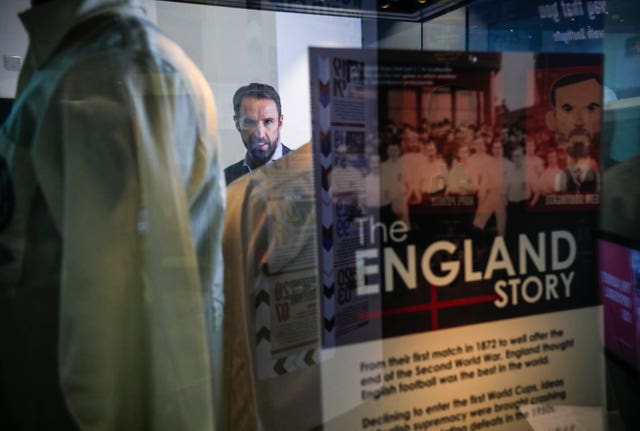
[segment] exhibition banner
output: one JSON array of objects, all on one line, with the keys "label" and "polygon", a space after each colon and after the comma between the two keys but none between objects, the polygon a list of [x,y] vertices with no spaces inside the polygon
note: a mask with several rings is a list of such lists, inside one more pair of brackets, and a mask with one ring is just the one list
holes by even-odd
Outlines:
[{"label": "exhibition banner", "polygon": [[602,429],[604,425],[604,367],[593,233],[596,222],[600,184],[599,161],[602,99],[602,57],[598,55],[569,55],[520,53],[426,52],[311,48],[310,53],[320,317],[322,404],[324,429],[418,430],[541,429]]}]

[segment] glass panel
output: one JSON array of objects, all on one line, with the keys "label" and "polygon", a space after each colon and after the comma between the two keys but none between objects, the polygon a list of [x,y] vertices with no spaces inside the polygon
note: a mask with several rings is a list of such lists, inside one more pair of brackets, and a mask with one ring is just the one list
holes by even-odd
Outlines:
[{"label": "glass panel", "polygon": [[607,1],[583,0],[560,1],[544,0],[475,0],[468,8],[469,50],[508,51],[571,52],[580,53],[602,53],[604,22]]},{"label": "glass panel", "polygon": [[[558,77],[577,75],[569,98],[559,86],[558,104],[589,110],[600,102],[601,84],[584,70],[602,74],[601,55],[518,53],[475,53],[431,51],[311,49],[317,230],[323,237],[317,244],[321,298],[323,429],[426,429],[446,420],[448,426],[507,430],[538,429],[544,424],[573,427],[575,416],[589,423],[584,428],[595,431],[604,427],[604,363],[597,335],[599,327],[592,233],[596,221],[598,196],[597,154],[586,140],[584,131],[566,146],[562,167],[551,161],[547,167],[536,153],[533,135],[551,109],[548,94]],[[347,296],[331,293],[346,286],[352,293]],[[352,70],[364,70],[363,78],[353,79]],[[600,122],[588,124],[591,139]],[[585,365],[593,379],[580,378]],[[378,139],[367,138],[378,133],[378,124],[385,125]],[[542,173],[552,186],[542,188]],[[570,136],[567,126],[557,131]],[[598,106],[593,117],[599,120]]]},{"label": "glass panel", "polygon": [[[568,0],[453,0],[421,1],[329,0],[323,1],[249,0],[145,1],[152,20],[190,56],[203,73],[215,95],[222,166],[247,162],[257,129],[275,127],[284,152],[228,190],[229,244],[237,249],[238,262],[224,264],[234,283],[228,283],[226,301],[232,374],[214,378],[231,380],[234,428],[263,429],[307,429],[327,421],[326,429],[394,429],[468,426],[473,420],[477,428],[502,429],[499,420],[516,421],[518,431],[528,413],[537,419],[570,412],[597,430],[602,428],[601,394],[591,389],[602,386],[598,332],[591,273],[597,256],[592,249],[597,179],[591,181],[592,190],[567,190],[570,161],[566,149],[568,138],[547,127],[546,117],[552,106],[550,88],[561,75],[599,70],[597,57],[563,58],[534,53],[605,53],[604,122],[601,159],[594,149],[600,144],[600,133],[594,135],[585,170],[605,169],[601,227],[629,249],[630,268],[637,273],[640,250],[627,240],[637,235],[640,216],[640,80],[640,6],[630,1]],[[528,270],[551,259],[550,236],[541,240],[541,259],[532,245],[522,245],[519,257],[527,255],[530,262],[499,289],[484,273],[507,272],[521,230],[534,240],[550,226],[568,230],[578,243],[577,262],[563,280],[585,307],[563,324],[574,333],[558,334],[546,306],[531,300],[533,291],[553,297],[560,278],[554,273],[531,275]],[[27,49],[14,8],[28,9],[30,0],[13,0],[0,5],[0,44],[5,68],[0,75],[0,125],[13,97],[18,75],[5,66]],[[250,83],[266,84],[277,91],[281,104],[273,122],[253,117],[254,104],[234,106],[235,91]],[[587,345],[585,359],[564,365],[581,377],[570,382],[541,372],[537,382],[528,382],[517,367],[547,370],[545,360],[564,362],[581,342]],[[323,52],[309,64],[309,48],[373,48],[365,59],[354,49],[351,61],[322,63],[335,54]],[[620,319],[633,325],[620,339],[632,346],[640,327],[636,309],[626,308]],[[528,357],[521,343],[545,342],[556,331],[553,353]],[[549,173],[545,193],[534,193],[529,171],[531,166]],[[472,329],[469,341],[454,330],[481,322],[488,325]],[[575,305],[565,296],[550,308],[565,311]],[[448,243],[423,260],[422,253],[434,242]],[[381,71],[390,80],[378,87],[369,73]],[[328,101],[341,102],[337,120],[328,114]],[[477,402],[489,410],[475,410],[476,418],[460,419]],[[511,319],[540,313],[534,326]],[[627,348],[623,359],[633,366],[638,351]],[[448,284],[443,281],[457,264],[461,275]],[[519,355],[506,362],[501,343]],[[436,51],[482,51],[477,57]],[[409,246],[417,245],[419,254],[409,266]],[[354,259],[353,251],[364,244],[373,246]],[[377,285],[376,296],[357,291]],[[319,163],[312,166],[311,136]],[[326,252],[329,245],[340,244],[335,256]],[[0,396],[0,429],[5,404]],[[389,54],[384,49],[416,49]],[[394,262],[382,269],[381,257]],[[617,389],[629,390],[624,377]],[[275,160],[290,150],[298,150],[282,160]],[[431,68],[425,78],[420,62]],[[562,404],[569,397],[577,409]],[[406,287],[413,276],[419,285]]]}]

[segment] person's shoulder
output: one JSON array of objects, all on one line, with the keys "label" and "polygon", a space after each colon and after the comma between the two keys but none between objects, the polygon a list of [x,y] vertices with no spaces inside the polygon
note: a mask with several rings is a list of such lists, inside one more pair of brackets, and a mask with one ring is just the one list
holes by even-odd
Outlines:
[{"label": "person's shoulder", "polygon": [[313,170],[313,164],[312,143],[306,143],[300,147],[290,151],[282,157],[267,164],[257,170],[263,175],[271,177],[270,183],[276,186],[280,184],[284,185],[296,180],[294,179],[301,175],[304,177]]},{"label": "person's shoulder", "polygon": [[245,174],[249,172],[247,168],[244,164],[244,159],[239,160],[239,161],[228,166],[224,169],[225,179],[227,186],[240,177]]},{"label": "person's shoulder", "polygon": [[140,77],[154,76],[160,72],[173,76],[178,61],[171,62],[167,61],[168,55],[162,55],[157,47],[165,36],[143,17],[137,14],[124,14],[117,11],[106,10],[90,16],[81,18],[78,23],[70,28],[69,35],[74,35],[72,40],[68,35],[50,62],[53,68],[57,68],[61,77],[60,82],[68,86],[67,80],[76,88],[90,89],[94,87],[93,83],[100,79],[104,81],[111,80],[119,82],[119,88],[127,91],[127,86],[122,85],[122,77],[133,75]]},{"label": "person's shoulder", "polygon": [[284,155],[292,151],[292,149],[288,147],[281,143],[282,147],[282,154]]}]

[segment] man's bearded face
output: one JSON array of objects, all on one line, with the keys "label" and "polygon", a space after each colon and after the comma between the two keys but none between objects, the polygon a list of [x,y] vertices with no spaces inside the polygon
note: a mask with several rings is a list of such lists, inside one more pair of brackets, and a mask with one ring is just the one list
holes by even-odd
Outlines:
[{"label": "man's bearded face", "polygon": [[553,112],[553,117],[548,122],[549,128],[559,134],[566,139],[572,134],[585,133],[593,140],[599,133],[601,129],[602,91],[602,86],[594,79],[580,82],[560,87],[555,90],[555,98],[556,102]]},{"label": "man's bearded face", "polygon": [[241,136],[242,141],[248,152],[251,160],[255,167],[265,164],[272,156],[275,151],[280,140],[280,132],[283,122],[283,117],[278,114],[277,107],[274,101],[270,99],[260,99],[247,97],[242,100],[239,115],[236,121],[236,126]]},{"label": "man's bearded face", "polygon": [[568,156],[575,160],[582,158],[588,157],[590,152],[591,142],[590,138],[586,131],[574,130],[570,135],[567,142],[566,147],[566,152]]}]

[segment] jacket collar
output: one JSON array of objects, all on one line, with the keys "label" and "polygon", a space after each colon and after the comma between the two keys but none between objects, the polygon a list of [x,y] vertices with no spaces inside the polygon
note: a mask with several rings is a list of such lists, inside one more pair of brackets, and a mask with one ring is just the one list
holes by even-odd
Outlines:
[{"label": "jacket collar", "polygon": [[56,0],[30,9],[20,14],[20,18],[29,36],[29,52],[27,60],[31,62],[30,66],[36,69],[43,67],[62,42],[64,37],[73,27],[97,14],[108,11],[121,12],[129,11],[129,13],[144,14],[143,0]]}]

